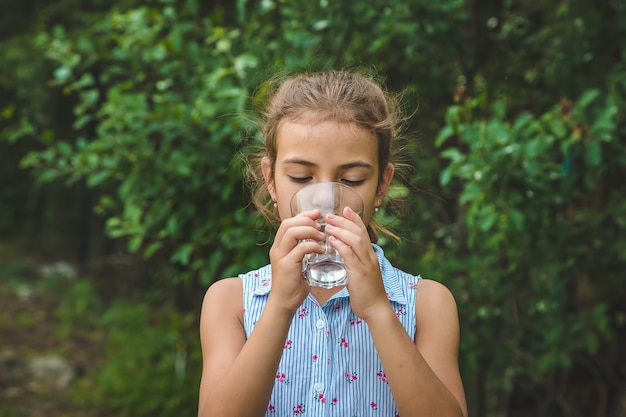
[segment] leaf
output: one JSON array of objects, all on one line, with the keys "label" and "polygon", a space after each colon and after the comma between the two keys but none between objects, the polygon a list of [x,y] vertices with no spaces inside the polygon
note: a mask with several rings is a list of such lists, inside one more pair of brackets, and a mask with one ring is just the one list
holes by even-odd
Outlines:
[{"label": "leaf", "polygon": [[440,155],[445,158],[447,158],[453,161],[453,162],[457,162],[461,161],[466,158],[465,157],[458,149],[454,148],[448,148],[441,152]]},{"label": "leaf", "polygon": [[519,211],[514,209],[510,209],[508,213],[508,217],[514,228],[519,231],[519,230],[523,230],[524,222],[524,217],[523,213]]},{"label": "leaf", "polygon": [[440,130],[436,139],[435,140],[435,145],[436,147],[440,147],[444,142],[452,136],[453,136],[455,132],[453,128],[451,126],[447,125],[445,127]]},{"label": "leaf", "polygon": [[313,26],[313,30],[317,31],[321,31],[329,27],[331,25],[330,24],[329,20],[325,19],[321,20],[319,20],[314,23]]},{"label": "leaf", "polygon": [[139,235],[135,235],[130,238],[130,239],[128,243],[128,250],[132,253],[134,253],[138,251],[143,241],[143,236]]},{"label": "leaf", "polygon": [[585,152],[585,161],[587,165],[592,166],[597,166],[601,163],[602,159],[602,150],[600,144],[596,141],[592,141],[587,144]]},{"label": "leaf", "polygon": [[107,170],[103,170],[101,171],[97,171],[88,176],[87,183],[88,187],[94,187],[102,183],[107,180],[110,176],[109,172]]},{"label": "leaf", "polygon": [[84,114],[78,118],[73,124],[73,129],[78,130],[79,130],[89,123],[89,122],[93,120],[93,118],[92,114]]},{"label": "leaf", "polygon": [[552,133],[558,138],[565,138],[567,134],[567,129],[561,118],[558,117],[554,117],[550,119],[548,123]]},{"label": "leaf", "polygon": [[453,128],[457,128],[460,123],[460,109],[462,109],[458,106],[451,106],[447,109],[446,114],[446,125],[450,126]]},{"label": "leaf", "polygon": [[487,211],[480,220],[478,224],[479,229],[484,232],[485,232],[491,229],[495,223],[498,217],[498,213],[492,208],[491,210]]},{"label": "leaf", "polygon": [[583,110],[593,102],[600,95],[600,91],[597,89],[592,89],[590,90],[586,90],[576,104],[576,108],[582,110]]},{"label": "leaf", "polygon": [[157,242],[152,242],[145,250],[143,254],[144,258],[150,258],[157,251],[162,248],[163,244],[159,241],[155,241]]},{"label": "leaf", "polygon": [[188,265],[192,253],[194,249],[193,244],[187,243],[189,244],[184,244],[178,247],[177,249],[170,259],[172,262],[177,263],[184,265]]},{"label": "leaf", "polygon": [[494,112],[494,114],[498,119],[503,120],[505,116],[506,112],[506,106],[504,101],[502,100],[496,100],[493,104],[492,108]]},{"label": "leaf", "polygon": [[54,72],[54,76],[57,82],[61,84],[62,84],[66,83],[71,76],[72,74],[71,69],[65,66],[62,66],[57,68]]},{"label": "leaf", "polygon": [[508,126],[500,120],[496,119],[491,119],[487,125],[487,136],[485,140],[487,147],[494,146],[492,145],[500,146],[509,142],[510,142],[510,134]]},{"label": "leaf", "polygon": [[10,143],[14,143],[23,137],[33,135],[36,133],[35,126],[25,119],[21,121],[21,125],[16,129],[10,131],[10,133],[7,137],[7,141]]},{"label": "leaf", "polygon": [[459,198],[459,201],[464,204],[473,202],[474,204],[484,197],[483,187],[475,182],[467,183],[464,189]]},{"label": "leaf", "polygon": [[448,185],[451,180],[452,176],[452,167],[448,167],[441,172],[440,177],[440,181],[441,185],[445,187],[447,185]]},{"label": "leaf", "polygon": [[534,133],[537,129],[531,124],[534,120],[534,115],[527,113],[523,113],[516,119],[512,128],[511,132],[514,137],[520,136],[524,133],[529,133],[525,130],[529,130]]}]

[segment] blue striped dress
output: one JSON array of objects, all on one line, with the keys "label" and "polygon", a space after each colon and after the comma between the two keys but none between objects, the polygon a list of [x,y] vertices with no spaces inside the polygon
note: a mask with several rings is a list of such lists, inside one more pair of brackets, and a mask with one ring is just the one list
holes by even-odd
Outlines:
[{"label": "blue striped dress", "polygon": [[[332,416],[343,417],[356,417],[375,416],[394,417],[399,415],[387,381],[386,375],[377,353],[367,326],[351,309],[348,291],[344,288],[323,305],[319,305],[311,294],[307,297],[294,316],[284,346],[283,354],[276,373],[274,388],[267,408],[266,417],[306,416],[314,417]],[[413,340],[415,332],[415,291],[420,277],[408,274],[392,266],[379,246],[373,245],[378,258],[386,291],[392,307],[408,334]],[[271,266],[267,265],[257,270],[239,276],[243,281],[244,325],[246,336],[249,337],[265,306],[271,286]]]}]

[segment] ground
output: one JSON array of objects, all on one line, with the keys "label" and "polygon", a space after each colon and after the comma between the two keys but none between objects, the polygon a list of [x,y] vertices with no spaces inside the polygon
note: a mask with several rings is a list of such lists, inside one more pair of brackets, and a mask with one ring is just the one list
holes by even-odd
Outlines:
[{"label": "ground", "polygon": [[[65,292],[73,284],[70,277],[46,276],[41,273],[42,263],[29,259],[10,258],[0,253],[0,417],[59,417],[66,416],[89,417],[97,415],[85,405],[81,405],[79,387],[89,386],[89,368],[103,358],[99,348],[103,335],[93,328],[68,323],[59,312]],[[52,369],[35,376],[31,365],[38,359],[50,362],[50,358],[68,369]]]}]

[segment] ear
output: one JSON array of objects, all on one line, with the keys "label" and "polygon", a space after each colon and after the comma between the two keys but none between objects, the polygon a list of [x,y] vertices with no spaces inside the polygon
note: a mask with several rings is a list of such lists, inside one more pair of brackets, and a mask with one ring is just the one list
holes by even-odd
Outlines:
[{"label": "ear", "polygon": [[261,161],[261,166],[264,179],[271,197],[273,201],[276,201],[276,197],[274,183],[271,161],[269,157],[263,157]]},{"label": "ear", "polygon": [[383,171],[380,182],[378,186],[377,195],[375,202],[375,206],[379,207],[382,203],[382,201],[386,194],[392,181],[395,172],[395,168],[392,163],[388,163]]}]

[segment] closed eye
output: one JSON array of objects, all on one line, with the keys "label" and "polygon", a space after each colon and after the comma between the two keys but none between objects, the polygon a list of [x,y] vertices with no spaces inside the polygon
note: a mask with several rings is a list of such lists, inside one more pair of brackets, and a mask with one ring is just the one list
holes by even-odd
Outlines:
[{"label": "closed eye", "polygon": [[311,180],[313,178],[311,177],[299,177],[289,176],[289,177],[292,182],[299,183],[305,183]]},{"label": "closed eye", "polygon": [[354,180],[342,179],[342,182],[347,185],[350,186],[354,187],[360,185],[364,183],[364,180]]}]

